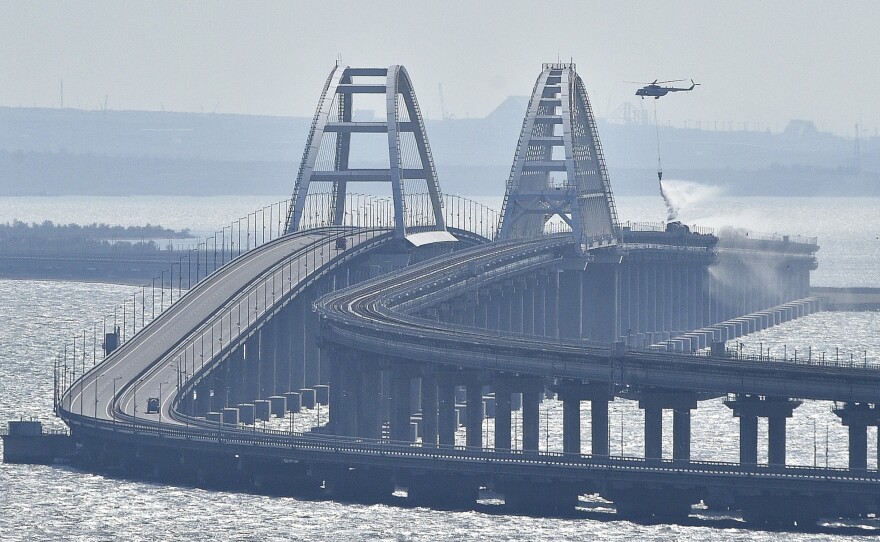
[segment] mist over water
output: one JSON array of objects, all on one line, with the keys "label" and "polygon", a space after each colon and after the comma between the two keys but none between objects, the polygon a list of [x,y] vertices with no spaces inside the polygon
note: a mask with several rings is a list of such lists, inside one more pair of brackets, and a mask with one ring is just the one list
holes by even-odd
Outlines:
[{"label": "mist over water", "polygon": [[[843,536],[779,533],[699,526],[647,525],[612,520],[537,518],[334,503],[221,492],[110,478],[63,467],[0,465],[0,539],[4,541],[33,540],[427,540],[495,539],[510,540],[777,540],[844,540]],[[23,415],[39,417],[51,427],[62,427],[51,413],[52,359],[62,342],[89,330],[120,301],[139,291],[137,287],[108,284],[0,280],[0,417],[0,422]],[[684,189],[679,219],[688,224],[719,226],[732,217],[743,217],[755,230],[820,236],[820,265],[813,282],[829,286],[880,285],[880,220],[876,213],[880,201],[853,198],[825,200],[773,198],[734,199],[721,196],[699,197],[701,191]],[[278,198],[192,198],[177,202],[160,198],[97,198],[87,212],[80,198],[12,198],[0,200],[0,212],[11,219],[91,222],[95,216],[106,223],[141,226],[148,215],[154,223],[208,233],[228,223],[228,214],[241,216]],[[880,362],[880,315],[876,313],[818,313],[741,339],[744,355],[769,350],[774,357],[797,350],[799,357],[837,356],[844,362]],[[846,466],[846,432],[827,402],[808,401],[796,410],[788,426],[788,461],[792,464]],[[693,459],[735,461],[738,456],[738,424],[720,398],[701,402],[692,419]],[[618,398],[610,406],[611,453],[637,457],[643,454],[643,414],[635,402]],[[622,198],[617,198],[621,220],[663,220],[667,210],[661,198]],[[546,400],[541,407],[540,446],[554,451],[561,450],[561,403]],[[664,456],[671,455],[671,413],[664,413]],[[869,429],[868,468],[876,468],[876,429]],[[759,460],[766,461],[766,423],[759,428]],[[588,450],[590,434],[585,421],[582,446]],[[491,439],[495,423],[486,421],[485,432]],[[589,403],[582,404],[583,420],[589,420]],[[6,213],[14,204],[18,214]]]}]

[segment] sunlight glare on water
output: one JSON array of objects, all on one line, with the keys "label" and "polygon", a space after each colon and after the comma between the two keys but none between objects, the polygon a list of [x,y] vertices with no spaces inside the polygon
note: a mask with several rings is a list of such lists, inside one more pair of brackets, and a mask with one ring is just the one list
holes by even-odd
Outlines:
[{"label": "sunlight glare on water", "polygon": [[[0,538],[4,541],[45,540],[462,540],[593,540],[777,540],[781,533],[693,526],[636,524],[624,521],[552,519],[348,504],[200,490],[104,477],[64,467],[0,465]],[[0,421],[30,415],[57,429],[63,426],[51,414],[52,360],[62,342],[94,328],[114,305],[141,289],[132,286],[0,279]],[[742,199],[723,198],[696,202],[700,207],[680,209],[683,222],[721,226],[712,216],[727,215],[726,221],[764,224],[757,230],[819,235],[820,266],[813,283],[830,286],[880,286],[880,241],[874,240],[880,230],[876,200],[815,200],[760,198]],[[6,198],[0,199],[0,216],[22,220],[137,225],[149,222],[206,234],[279,198]],[[813,356],[839,348],[845,360],[867,356],[869,362],[880,362],[880,313],[820,313],[742,338],[744,354],[769,347],[774,355],[797,349],[799,358],[811,347]],[[788,463],[846,466],[846,432],[827,402],[807,401],[789,419]],[[721,398],[702,401],[692,420],[693,459],[735,461],[738,456],[738,425]],[[643,454],[643,417],[635,402],[618,398],[610,407],[611,452],[637,457]],[[622,220],[663,220],[666,212],[659,198],[617,198]],[[543,402],[540,421],[542,449],[561,450],[561,403],[550,400]],[[843,536],[784,533],[789,540],[844,540]],[[869,468],[876,468],[876,431],[869,429]],[[671,455],[671,419],[664,419],[664,455]],[[759,460],[766,460],[766,423],[759,427]],[[589,450],[589,430],[584,429],[582,448]],[[585,421],[589,418],[589,402],[581,407]],[[490,420],[485,426],[491,439],[494,424]],[[302,414],[303,425],[315,413]]]}]

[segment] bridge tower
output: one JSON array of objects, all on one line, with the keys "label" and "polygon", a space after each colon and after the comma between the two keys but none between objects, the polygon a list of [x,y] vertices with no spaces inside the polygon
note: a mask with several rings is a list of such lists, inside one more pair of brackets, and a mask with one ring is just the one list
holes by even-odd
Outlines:
[{"label": "bridge tower", "polygon": [[506,190],[499,230],[499,239],[511,239],[540,235],[553,217],[558,216],[571,228],[573,235],[582,248],[615,244],[618,232],[617,214],[595,120],[583,81],[577,74],[574,63],[545,63],[536,83],[528,106]]},{"label": "bridge tower", "polygon": [[[393,206],[393,227],[397,237],[411,239],[427,232],[441,232],[441,236],[432,233],[431,240],[455,240],[446,231],[442,210],[442,199],[437,176],[421,115],[411,81],[404,66],[395,65],[385,68],[357,68],[337,64],[327,79],[317,107],[299,170],[286,225],[287,233],[319,225],[344,225],[345,213],[361,213],[363,209],[346,209],[346,196],[352,182],[390,183]],[[385,118],[358,121],[354,115],[359,96],[384,95]],[[384,161],[387,152],[387,167],[351,167],[353,143],[360,139],[370,154],[371,166]],[[367,147],[364,134],[386,134],[379,146]]]}]

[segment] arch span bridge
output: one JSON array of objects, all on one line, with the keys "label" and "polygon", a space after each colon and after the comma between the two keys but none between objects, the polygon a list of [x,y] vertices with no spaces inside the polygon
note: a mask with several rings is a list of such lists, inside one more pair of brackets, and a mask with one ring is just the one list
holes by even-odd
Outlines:
[{"label": "arch span bridge", "polygon": [[[696,502],[739,511],[752,522],[814,523],[818,517],[877,512],[880,474],[867,468],[867,427],[879,424],[880,370],[811,359],[748,359],[725,347],[738,337],[809,313],[818,307],[809,296],[809,275],[816,265],[816,239],[716,235],[674,223],[656,226],[619,223],[589,100],[573,64],[544,64],[524,120],[498,227],[474,204],[442,195],[412,84],[403,68],[334,68],[323,90],[299,172],[284,235],[240,255],[214,271],[118,348],[110,332],[106,358],[69,384],[60,365],[55,409],[70,427],[89,465],[119,467],[212,486],[235,485],[294,493],[327,492],[339,498],[385,499],[402,486],[411,502],[441,507],[473,507],[481,489],[496,491],[510,510],[537,513],[570,513],[582,494],[600,494],[626,517],[684,518]],[[827,469],[786,465],[786,420],[804,399],[837,400],[841,421],[849,427],[849,469]],[[723,396],[740,426],[740,461],[734,464],[691,460],[691,413],[703,399]],[[637,458],[610,454],[608,404],[617,396],[635,399],[644,411],[644,452]],[[541,441],[540,403],[552,395],[562,402],[562,450],[550,450]],[[365,134],[380,137],[389,156],[386,168],[351,168],[351,147]],[[360,97],[372,94],[384,96],[385,120],[358,123],[351,115]],[[768,462],[758,464],[758,418],[769,419]],[[671,457],[662,454],[663,410],[673,411]],[[351,182],[365,182],[386,192],[376,198],[352,199]],[[317,426],[305,431],[294,421],[316,411]],[[494,434],[483,432],[486,415],[494,417]],[[582,449],[583,426],[588,426],[590,448]],[[582,402],[590,402],[589,419],[581,419]]]}]

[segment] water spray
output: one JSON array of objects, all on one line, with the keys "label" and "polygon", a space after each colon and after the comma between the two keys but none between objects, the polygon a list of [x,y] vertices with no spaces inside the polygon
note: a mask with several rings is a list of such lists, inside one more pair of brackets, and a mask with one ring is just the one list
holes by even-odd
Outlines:
[{"label": "water spray", "polygon": [[664,189],[662,179],[663,174],[661,157],[659,133],[659,126],[657,113],[656,100],[654,102],[654,114],[655,132],[657,147],[658,164],[657,173],[660,192],[667,209],[667,222],[672,222],[677,219],[678,209],[674,204],[667,193]]}]

